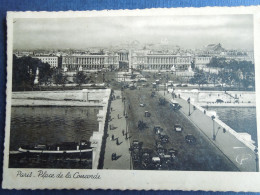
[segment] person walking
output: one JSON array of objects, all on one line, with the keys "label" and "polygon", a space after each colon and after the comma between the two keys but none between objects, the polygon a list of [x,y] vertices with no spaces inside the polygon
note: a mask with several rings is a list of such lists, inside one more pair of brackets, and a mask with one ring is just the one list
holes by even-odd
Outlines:
[{"label": "person walking", "polygon": [[125,135],[125,131],[123,129],[122,131],[122,135],[124,136]]}]

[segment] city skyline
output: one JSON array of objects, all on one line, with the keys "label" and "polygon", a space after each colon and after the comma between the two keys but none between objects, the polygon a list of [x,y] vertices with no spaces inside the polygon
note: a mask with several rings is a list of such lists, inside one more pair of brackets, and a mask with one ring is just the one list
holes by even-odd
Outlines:
[{"label": "city skyline", "polygon": [[153,17],[149,16],[141,17],[107,17],[58,19],[15,19],[14,24],[14,49],[84,49],[94,47],[109,47],[132,42],[136,40],[142,44],[156,44],[162,42],[169,45],[178,45],[187,49],[198,49],[212,43],[221,43],[224,48],[231,49],[229,48],[238,49],[253,50],[253,20],[252,15],[223,15],[221,16],[169,16]]}]

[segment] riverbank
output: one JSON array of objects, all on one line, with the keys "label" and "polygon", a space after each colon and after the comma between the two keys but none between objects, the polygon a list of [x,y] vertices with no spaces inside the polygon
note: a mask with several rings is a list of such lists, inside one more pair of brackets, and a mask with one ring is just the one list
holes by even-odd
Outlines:
[{"label": "riverbank", "polygon": [[169,92],[174,94],[176,97],[180,97],[187,100],[190,97],[190,101],[195,103],[203,107],[209,106],[212,107],[256,107],[256,99],[255,92],[241,91],[209,91],[189,90],[179,90],[181,89],[175,90],[169,89]]},{"label": "riverbank", "polygon": [[74,107],[81,106],[104,106],[102,105],[106,102],[103,101],[108,97],[110,93],[110,89],[82,89],[84,90],[56,91],[33,91],[17,92],[13,92],[12,95],[12,106],[47,106],[45,107],[52,106],[76,106]]}]

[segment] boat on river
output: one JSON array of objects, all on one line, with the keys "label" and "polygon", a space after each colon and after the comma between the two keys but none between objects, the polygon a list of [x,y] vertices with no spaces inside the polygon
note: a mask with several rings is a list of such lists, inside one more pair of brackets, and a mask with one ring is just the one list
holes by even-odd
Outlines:
[{"label": "boat on river", "polygon": [[40,154],[74,154],[91,153],[92,151],[92,147],[90,146],[90,142],[84,141],[79,142],[81,143],[71,142],[63,142],[59,144],[49,145],[37,144],[39,145],[26,145],[22,146],[17,150],[21,153]]}]

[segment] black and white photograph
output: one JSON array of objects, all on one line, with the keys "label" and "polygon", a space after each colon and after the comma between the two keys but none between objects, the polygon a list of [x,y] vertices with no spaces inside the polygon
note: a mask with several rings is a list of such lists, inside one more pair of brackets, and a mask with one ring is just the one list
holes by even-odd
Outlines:
[{"label": "black and white photograph", "polygon": [[[7,169],[20,170],[15,173],[17,177],[27,177],[23,169],[50,170],[123,170],[167,172],[227,172],[259,172],[256,102],[256,92],[254,14],[233,14],[145,15],[120,15],[106,16],[97,14],[90,17],[35,17],[12,17],[12,44],[8,54],[11,79],[9,81],[10,100],[6,131],[8,131],[6,150],[8,152]],[[79,171],[72,176],[79,179],[83,177]]]}]

